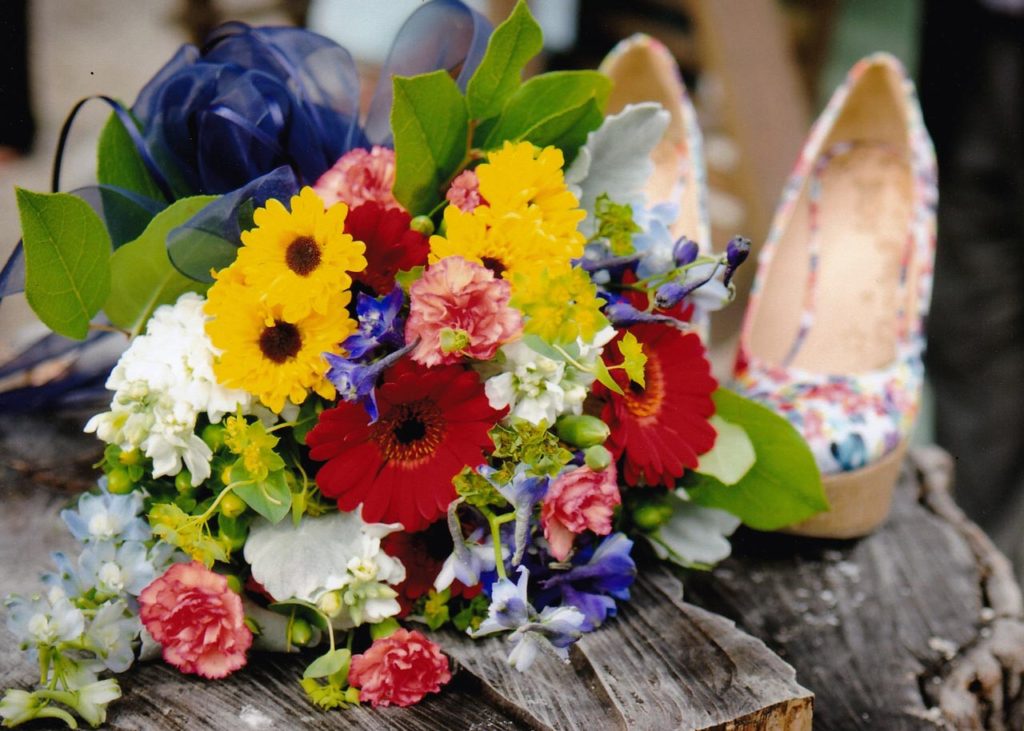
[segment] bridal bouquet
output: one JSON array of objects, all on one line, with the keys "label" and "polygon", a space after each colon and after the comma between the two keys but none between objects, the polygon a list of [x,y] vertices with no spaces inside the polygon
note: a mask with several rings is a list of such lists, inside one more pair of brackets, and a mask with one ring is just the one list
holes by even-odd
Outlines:
[{"label": "bridal bouquet", "polygon": [[71,193],[17,192],[24,243],[0,275],[0,294],[22,279],[29,303],[53,332],[76,339],[123,332],[128,346],[108,376],[111,404],[85,426],[106,444],[99,486],[61,514],[82,549],[78,555],[57,554],[43,594],[7,599],[8,626],[40,669],[36,688],[7,690],[0,711],[7,726],[45,717],[99,725],[120,691],[113,674],[156,654],[183,672],[218,680],[242,668],[255,649],[304,653],[310,661],[300,682],[311,702],[326,710],[358,703],[409,705],[438,690],[451,678],[442,626],[479,638],[503,634],[510,664],[527,673],[539,651],[566,658],[572,642],[612,620],[636,576],[638,546],[686,568],[706,568],[729,554],[728,537],[741,521],[761,530],[786,526],[826,507],[811,454],[786,421],[716,385],[700,338],[706,314],[732,299],[732,276],[750,247],[738,236],[718,255],[669,232],[675,206],[645,199],[643,188],[670,114],[655,103],[639,104],[605,116],[611,81],[596,71],[552,72],[521,81],[522,68],[541,48],[541,32],[523,1],[495,31],[458,1],[434,0],[417,11],[399,36],[367,117],[360,118],[355,69],[346,51],[309,31],[228,24],[201,49],[185,46],[145,88],[130,110],[118,104],[99,142],[99,185]]}]

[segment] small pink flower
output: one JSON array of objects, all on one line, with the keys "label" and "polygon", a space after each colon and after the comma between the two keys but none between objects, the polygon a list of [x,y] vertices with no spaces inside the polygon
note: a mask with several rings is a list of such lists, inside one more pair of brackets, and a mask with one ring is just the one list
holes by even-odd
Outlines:
[{"label": "small pink flower", "polygon": [[456,363],[463,355],[483,361],[492,358],[501,345],[519,336],[522,331],[522,315],[509,305],[511,287],[507,281],[495,278],[494,273],[485,267],[456,256],[443,259],[429,268],[410,288],[410,314],[407,321],[405,333],[408,343],[420,337],[420,342],[410,357],[427,367]]},{"label": "small pink flower", "polygon": [[173,565],[159,578],[150,583],[138,597],[142,622],[153,638],[163,646],[163,659],[183,672],[211,679],[223,678],[246,664],[246,653],[253,641],[252,633],[244,623],[244,613],[239,595],[229,589],[226,578],[193,561]]},{"label": "small pink flower", "polygon": [[614,507],[621,503],[615,466],[613,462],[604,471],[596,472],[585,465],[559,475],[551,484],[542,504],[541,519],[545,536],[549,544],[551,554],[559,561],[565,561],[572,549],[575,535],[589,530],[599,535],[610,534]]},{"label": "small pink flower", "polygon": [[450,681],[451,677],[448,661],[436,645],[419,632],[399,629],[388,637],[376,640],[366,652],[352,657],[349,676],[349,684],[360,689],[360,701],[371,701],[374,707],[391,705],[408,706],[419,702],[426,694],[439,692],[442,685]]},{"label": "small pink flower", "polygon": [[464,212],[471,212],[478,206],[486,203],[479,190],[479,181],[475,172],[471,170],[465,170],[455,178],[446,194],[447,201]]},{"label": "small pink flower", "polygon": [[377,202],[388,208],[401,208],[392,193],[395,177],[395,155],[392,149],[373,145],[371,150],[356,148],[346,153],[318,179],[313,189],[323,200],[326,207],[343,200],[351,209],[367,202]]}]

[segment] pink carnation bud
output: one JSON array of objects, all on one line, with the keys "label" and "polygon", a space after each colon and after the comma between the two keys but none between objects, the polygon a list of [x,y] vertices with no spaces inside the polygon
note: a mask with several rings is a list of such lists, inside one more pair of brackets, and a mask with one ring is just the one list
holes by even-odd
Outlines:
[{"label": "pink carnation bud", "polygon": [[392,194],[395,177],[395,152],[389,148],[375,146],[370,150],[355,148],[346,153],[316,181],[314,189],[328,207],[340,201],[352,208],[368,202],[377,202],[388,208],[402,208]]},{"label": "pink carnation bud", "polygon": [[472,212],[477,206],[487,204],[479,190],[479,181],[475,172],[471,170],[465,170],[455,178],[446,194],[447,201],[464,212]]},{"label": "pink carnation bud", "polygon": [[253,641],[252,633],[245,624],[242,603],[239,595],[229,589],[226,578],[193,561],[173,565],[160,577],[148,585],[139,596],[140,619],[153,638],[163,646],[163,659],[183,672],[212,679],[223,678],[246,664],[246,653]]},{"label": "pink carnation bud", "polygon": [[565,561],[571,552],[575,536],[587,530],[599,535],[610,534],[614,508],[621,503],[615,466],[613,462],[604,470],[597,472],[584,465],[559,475],[551,484],[542,504],[541,519],[545,536],[549,544],[551,554],[559,561]]},{"label": "pink carnation bud", "polygon": [[374,707],[391,705],[408,706],[419,702],[426,694],[439,692],[441,686],[450,681],[451,675],[448,661],[436,645],[419,632],[399,629],[387,637],[376,640],[366,652],[352,657],[349,678],[349,684],[360,689],[360,701],[370,701]]},{"label": "pink carnation bud", "polygon": [[463,356],[486,361],[493,357],[501,345],[518,337],[522,331],[522,315],[508,304],[511,296],[510,284],[485,267],[456,256],[443,259],[430,267],[410,288],[410,311],[405,330],[407,342],[421,340],[410,356],[416,361],[428,367],[458,362]]}]

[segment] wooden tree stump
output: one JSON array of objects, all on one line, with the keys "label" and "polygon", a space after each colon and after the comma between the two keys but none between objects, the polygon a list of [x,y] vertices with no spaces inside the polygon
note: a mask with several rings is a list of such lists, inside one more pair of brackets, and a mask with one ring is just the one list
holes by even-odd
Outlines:
[{"label": "wooden tree stump", "polygon": [[935,447],[911,453],[889,519],[876,533],[860,541],[826,541],[749,532],[736,537],[734,556],[707,575],[692,577],[687,584],[687,599],[733,619],[739,627],[762,639],[797,669],[797,679],[815,692],[815,729],[1023,729],[1024,703],[1020,687],[1024,672],[1024,630],[1021,593],[1009,563],[977,526],[967,520],[949,495],[953,467],[949,456]]},{"label": "wooden tree stump", "polygon": [[[877,533],[859,542],[826,542],[746,532],[737,537],[737,554],[713,573],[687,576],[687,603],[682,601],[679,580],[663,567],[646,570],[618,617],[578,643],[568,666],[544,655],[526,677],[507,667],[503,640],[474,641],[450,631],[438,637],[458,669],[450,686],[416,707],[322,713],[309,706],[296,682],[306,658],[254,654],[248,667],[224,681],[210,682],[187,677],[158,661],[137,666],[120,678],[126,697],[111,708],[109,729],[338,728],[397,729],[810,729],[813,689],[816,729],[1021,728],[1024,643],[1020,594],[1007,564],[975,526],[966,521],[947,495],[948,463],[940,452],[917,454],[917,472],[906,473],[891,520]],[[6,419],[0,427],[0,593],[35,591],[51,551],[74,547],[58,517],[59,509],[92,480],[91,465],[100,457],[99,443],[80,432],[84,414]],[[0,627],[0,686],[29,686],[34,671]]]}]

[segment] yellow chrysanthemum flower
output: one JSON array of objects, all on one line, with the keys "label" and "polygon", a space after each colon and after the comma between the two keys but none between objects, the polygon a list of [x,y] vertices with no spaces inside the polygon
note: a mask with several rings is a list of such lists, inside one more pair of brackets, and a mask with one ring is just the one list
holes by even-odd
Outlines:
[{"label": "yellow chrysanthemum flower", "polygon": [[243,245],[232,268],[237,268],[249,286],[264,294],[268,301],[280,304],[283,316],[291,322],[304,317],[310,312],[327,313],[332,299],[338,292],[349,289],[352,282],[349,272],[359,272],[366,268],[365,245],[343,231],[348,209],[344,203],[338,203],[325,210],[323,202],[311,187],[304,187],[291,201],[290,211],[279,201],[271,199],[254,213],[255,228],[242,234]]},{"label": "yellow chrysanthemum flower", "polygon": [[600,309],[604,301],[598,297],[596,288],[587,272],[579,268],[573,268],[565,272],[557,273],[539,271],[526,275],[518,274],[513,279],[513,294],[510,304],[520,310],[526,317],[524,332],[535,334],[551,343],[570,343],[580,336],[586,341],[592,341],[597,332],[609,324]]},{"label": "yellow chrysanthemum flower", "polygon": [[445,235],[431,237],[431,264],[447,256],[457,255],[482,264],[511,279],[515,274],[541,270],[567,271],[571,260],[582,256],[585,238],[577,229],[585,215],[576,198],[566,187],[562,168],[564,159],[560,150],[550,147],[539,150],[528,142],[516,143],[506,142],[502,150],[491,153],[487,162],[476,168],[480,192],[486,203],[467,213],[452,205],[445,209]]},{"label": "yellow chrysanthemum flower", "polygon": [[205,312],[213,318],[207,322],[206,331],[213,345],[222,352],[213,365],[218,382],[226,386],[243,389],[258,396],[265,406],[280,414],[287,398],[296,404],[304,402],[310,388],[325,398],[334,398],[335,388],[324,376],[329,367],[323,356],[324,352],[341,353],[340,343],[355,331],[356,323],[349,315],[347,307],[351,299],[351,292],[335,292],[328,297],[325,312],[311,311],[301,318],[286,317],[284,304],[273,304],[242,277],[234,265],[217,275],[217,281],[210,290]]}]

